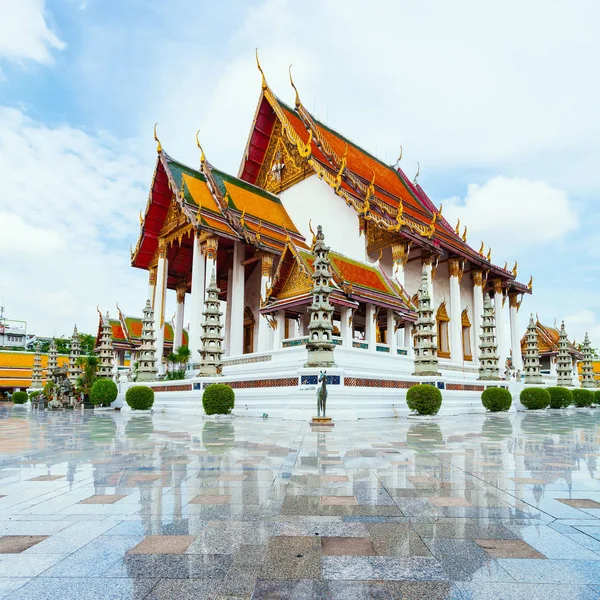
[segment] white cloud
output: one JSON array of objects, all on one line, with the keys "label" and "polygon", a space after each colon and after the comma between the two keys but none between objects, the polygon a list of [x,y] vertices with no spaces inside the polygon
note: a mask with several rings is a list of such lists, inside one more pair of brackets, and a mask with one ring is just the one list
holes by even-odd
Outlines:
[{"label": "white cloud", "polygon": [[27,60],[48,64],[52,62],[51,50],[63,50],[67,45],[49,28],[45,15],[45,0],[0,0],[0,57],[15,62],[21,62]]},{"label": "white cloud", "polygon": [[[600,348],[600,322],[593,311],[587,309],[583,309],[564,316],[565,328],[570,339],[575,340],[579,343],[583,342],[585,334],[588,333],[593,348]],[[557,324],[560,326],[560,322]]]},{"label": "white cloud", "polygon": [[2,225],[0,248],[3,258],[1,267],[0,290],[9,318],[27,318],[31,330],[44,334],[69,334],[76,322],[82,331],[95,331],[97,325],[96,304],[115,313],[115,302],[119,301],[124,310],[131,313],[141,312],[147,279],[143,272],[130,268],[128,249],[139,233],[138,212],[144,206],[152,171],[152,162],[144,165],[124,140],[120,142],[104,135],[91,135],[68,126],[46,127],[15,108],[0,107],[0,180],[3,184],[0,199],[0,221]]}]

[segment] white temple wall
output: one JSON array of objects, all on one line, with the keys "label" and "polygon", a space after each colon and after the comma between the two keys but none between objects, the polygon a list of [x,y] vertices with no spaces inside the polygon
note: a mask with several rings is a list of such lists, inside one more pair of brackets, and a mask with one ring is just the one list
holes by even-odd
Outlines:
[{"label": "white temple wall", "polygon": [[342,198],[336,195],[331,187],[316,176],[312,176],[297,184],[281,193],[280,198],[291,219],[310,245],[312,238],[309,228],[309,221],[312,221],[312,227],[316,234],[318,224],[322,225],[327,245],[333,250],[356,260],[365,261],[365,237],[359,235],[358,217],[354,208],[347,206]]},{"label": "white temple wall", "polygon": [[405,288],[407,292],[411,297],[416,294],[421,285],[422,273],[422,269],[420,260],[407,261],[404,268]]},{"label": "white temple wall", "polygon": [[475,363],[478,355],[479,336],[481,323],[475,323],[474,311],[473,308],[474,304],[473,291],[474,285],[471,276],[467,274],[462,277],[460,282],[461,302],[461,314],[466,308],[468,313],[468,317],[471,324],[471,333],[470,337],[471,345],[471,351]]},{"label": "white temple wall", "polygon": [[258,332],[258,328],[259,320],[262,318],[259,312],[260,303],[261,264],[259,260],[255,264],[251,274],[246,281],[245,286],[245,291],[244,304],[251,309],[254,319],[253,344],[253,351],[257,352]]},{"label": "white temple wall", "polygon": [[439,264],[435,276],[433,279],[433,291],[434,309],[437,310],[444,300],[445,301],[449,315],[450,299],[450,292],[449,279],[448,262]]}]

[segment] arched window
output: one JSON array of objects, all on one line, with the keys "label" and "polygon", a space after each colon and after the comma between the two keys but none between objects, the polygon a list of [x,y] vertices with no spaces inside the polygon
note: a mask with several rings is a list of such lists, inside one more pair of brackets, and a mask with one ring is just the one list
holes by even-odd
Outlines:
[{"label": "arched window", "polygon": [[439,307],[436,314],[437,328],[437,334],[438,356],[441,358],[450,358],[449,335],[449,325],[450,319],[447,312],[445,300]]},{"label": "arched window", "polygon": [[244,347],[243,351],[245,355],[247,353],[252,353],[254,350],[254,316],[251,309],[246,305],[244,312],[244,337],[243,341]]},{"label": "arched window", "polygon": [[463,357],[465,361],[471,361],[473,360],[471,344],[471,324],[468,315],[468,309],[463,309],[461,317],[462,335]]}]

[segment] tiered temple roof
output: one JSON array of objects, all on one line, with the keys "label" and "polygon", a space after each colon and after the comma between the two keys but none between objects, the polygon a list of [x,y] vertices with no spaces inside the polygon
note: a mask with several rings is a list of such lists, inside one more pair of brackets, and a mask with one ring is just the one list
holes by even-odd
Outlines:
[{"label": "tiered temple roof", "polygon": [[[539,351],[540,357],[558,355],[558,344],[560,336],[560,332],[557,328],[544,325],[536,318],[536,329],[538,340]],[[577,360],[583,360],[583,353],[575,346],[573,342],[569,342],[568,347],[569,354]],[[521,340],[521,344],[522,354],[526,349],[526,333]]]}]

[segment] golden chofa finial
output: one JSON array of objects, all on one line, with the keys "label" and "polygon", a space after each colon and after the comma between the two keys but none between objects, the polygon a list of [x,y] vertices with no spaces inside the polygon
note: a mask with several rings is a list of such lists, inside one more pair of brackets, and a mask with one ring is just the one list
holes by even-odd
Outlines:
[{"label": "golden chofa finial", "polygon": [[157,135],[157,124],[159,123],[155,123],[154,128],[154,139],[157,143],[157,153],[159,153],[159,155],[162,151],[162,146],[159,139]]},{"label": "golden chofa finial", "polygon": [[528,289],[531,290],[532,290],[533,284],[533,276],[530,276],[530,279],[527,285]]},{"label": "golden chofa finial", "polygon": [[143,219],[144,221],[141,209],[140,212],[139,216],[140,224],[141,226],[143,223]]},{"label": "golden chofa finial", "polygon": [[202,165],[203,166],[206,159],[205,154],[201,145],[199,141],[199,134],[200,130],[199,129],[196,133],[196,138],[197,146],[201,151],[200,165],[202,169]]},{"label": "golden chofa finial", "polygon": [[512,270],[512,274],[516,279],[517,275],[518,263],[516,260]]},{"label": "golden chofa finial", "polygon": [[465,243],[467,240],[467,232],[468,230],[466,225],[464,228],[462,239]]},{"label": "golden chofa finial", "polygon": [[302,105],[300,100],[298,91],[293,81],[292,77],[292,73],[291,70],[292,66],[290,63],[289,70],[290,83],[293,88],[295,92],[295,107],[298,108]]},{"label": "golden chofa finial", "polygon": [[311,232],[312,236],[311,246],[311,250],[313,249],[316,243],[316,235],[313,229],[312,228],[312,221],[313,220],[309,219],[309,231]]},{"label": "golden chofa finial", "polygon": [[460,218],[458,218],[457,223],[455,227],[455,231],[456,235],[460,235]]},{"label": "golden chofa finial", "polygon": [[487,257],[486,255],[486,260],[489,262],[491,262],[491,256],[492,250],[490,246],[488,249]]},{"label": "golden chofa finial", "polygon": [[443,208],[443,204],[441,202],[439,210],[437,211],[438,217],[441,217],[442,215]]},{"label": "golden chofa finial", "polygon": [[258,48],[256,48],[255,52],[257,67],[261,74],[262,78],[262,89],[264,90],[268,88],[265,76],[260,64],[258,54]]},{"label": "golden chofa finial", "polygon": [[504,269],[505,271],[509,269],[507,269],[508,265],[508,263],[506,260],[505,263],[503,267],[503,271]]},{"label": "golden chofa finial", "polygon": [[399,155],[396,161],[395,165],[398,166],[401,161],[403,154],[403,148],[401,144]]},{"label": "golden chofa finial", "polygon": [[480,248],[478,252],[481,256],[483,256],[484,248],[484,243],[482,240]]},{"label": "golden chofa finial", "polygon": [[413,182],[416,186],[417,182],[417,179],[420,173],[420,164],[417,160],[417,171],[414,177]]}]

